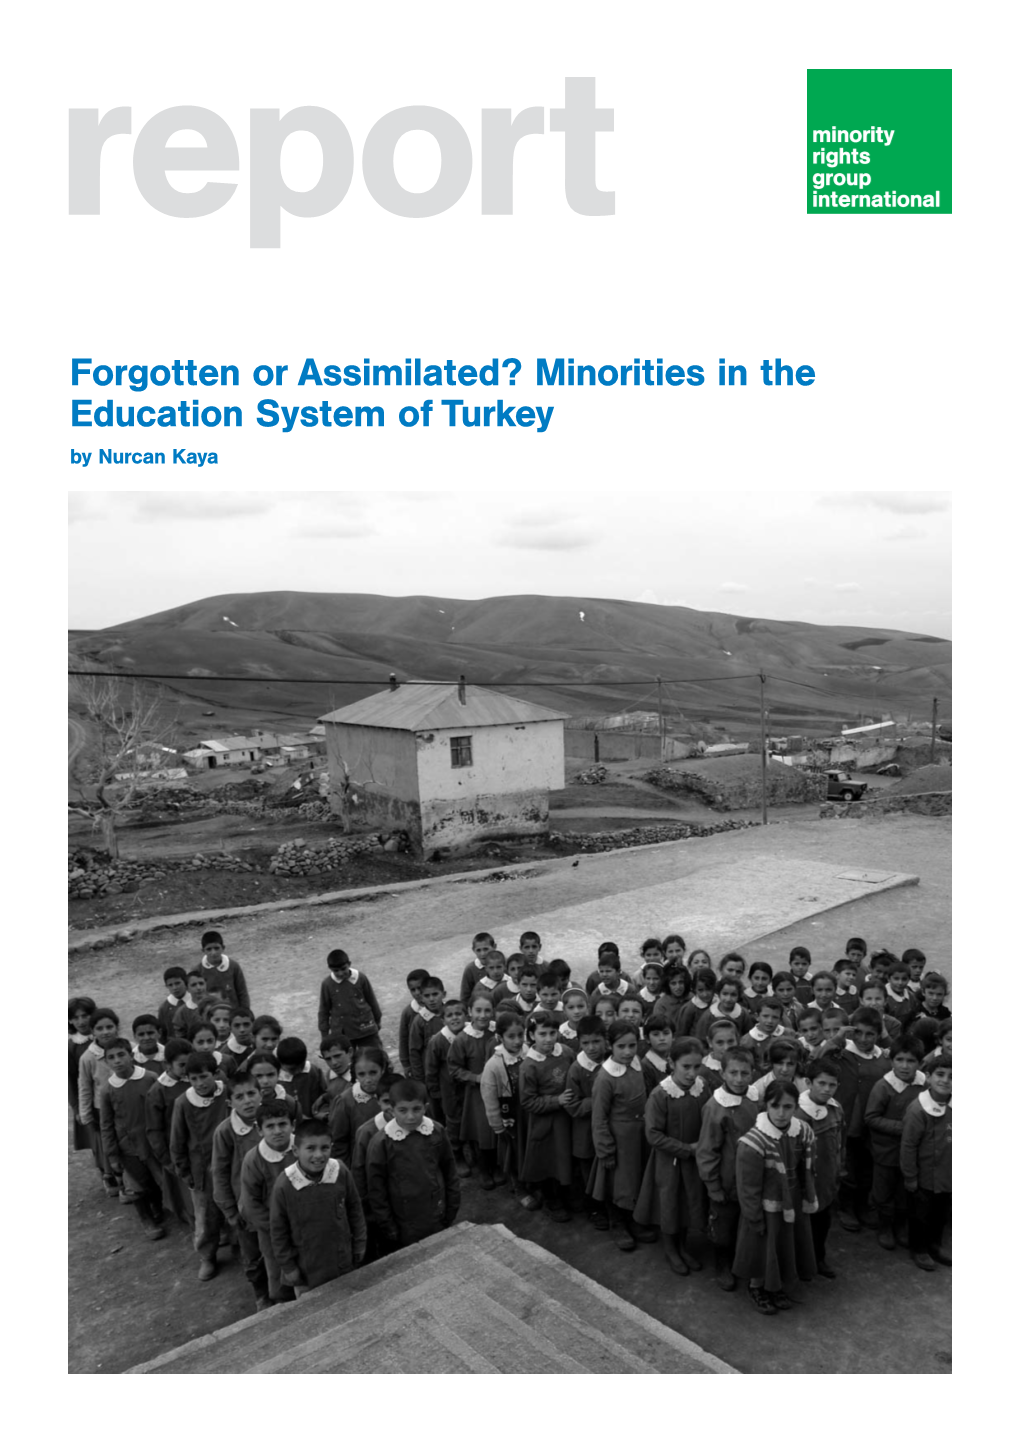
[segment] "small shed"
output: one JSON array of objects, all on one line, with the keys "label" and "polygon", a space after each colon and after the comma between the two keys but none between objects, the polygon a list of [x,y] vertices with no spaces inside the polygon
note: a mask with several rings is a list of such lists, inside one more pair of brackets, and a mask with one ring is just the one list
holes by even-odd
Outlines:
[{"label": "small shed", "polygon": [[440,849],[460,849],[482,840],[544,835],[548,832],[549,792],[564,788],[564,714],[487,688],[445,683],[391,684],[390,688],[320,718],[325,728],[331,805],[338,814],[354,814],[381,828],[406,831],[417,854],[427,856]]}]

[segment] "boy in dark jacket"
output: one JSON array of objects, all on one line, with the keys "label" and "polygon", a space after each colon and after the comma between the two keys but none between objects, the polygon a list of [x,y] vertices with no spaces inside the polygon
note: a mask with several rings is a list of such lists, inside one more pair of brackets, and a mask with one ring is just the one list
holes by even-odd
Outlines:
[{"label": "boy in dark jacket", "polygon": [[422,991],[430,974],[424,968],[415,968],[407,974],[406,983],[410,1001],[403,1009],[400,1016],[398,1028],[398,1059],[405,1075],[410,1075],[410,1052],[409,1048],[411,1028],[415,1020],[423,1011]]},{"label": "boy in dark jacket", "polygon": [[402,1248],[452,1225],[460,1206],[460,1186],[452,1149],[444,1127],[424,1116],[427,1097],[425,1085],[410,1079],[395,1080],[389,1092],[394,1115],[369,1143],[366,1159],[367,1188],[373,1217],[388,1241]]},{"label": "boy in dark jacket", "polygon": [[382,1013],[371,984],[365,974],[352,967],[348,954],[341,949],[333,949],[327,956],[328,975],[321,984],[318,1013],[318,1025],[322,1038],[336,1030],[344,1030],[353,1046],[379,1045],[378,1031]]},{"label": "boy in dark jacket", "polygon": [[325,1073],[309,1061],[307,1047],[301,1039],[296,1037],[283,1037],[277,1046],[276,1055],[280,1067],[279,1081],[288,1095],[295,1099],[300,1116],[311,1116],[316,1103],[326,1090]]},{"label": "boy in dark jacket", "polygon": [[146,1094],[155,1084],[155,1075],[136,1063],[131,1044],[122,1038],[116,1037],[104,1044],[104,1059],[111,1072],[99,1093],[100,1124],[103,1148],[111,1172],[120,1180],[127,1174],[127,1195],[133,1200],[137,1213],[149,1239],[156,1240],[165,1237],[163,1224],[162,1185],[160,1169],[151,1153],[146,1136]]},{"label": "boy in dark jacket", "polygon": [[178,1029],[175,1025],[175,1020],[181,1011],[187,1012],[187,982],[185,969],[180,966],[170,966],[164,971],[163,980],[167,990],[166,998],[160,1005],[156,1013],[160,1039],[164,1044],[178,1034]]},{"label": "boy in dark jacket", "polygon": [[211,1162],[214,1132],[227,1115],[228,1101],[224,1082],[218,1078],[215,1053],[207,1051],[193,1051],[188,1057],[185,1069],[190,1086],[175,1102],[171,1125],[170,1152],[175,1172],[189,1188],[195,1217],[195,1249],[200,1258],[199,1280],[211,1280],[217,1273],[216,1253],[223,1217],[213,1195]]},{"label": "boy in dark jacket", "polygon": [[259,1136],[258,1144],[246,1153],[241,1164],[240,1183],[240,1214],[249,1227],[256,1233],[266,1272],[268,1296],[271,1302],[294,1299],[292,1289],[284,1287],[270,1240],[270,1197],[276,1181],[285,1168],[296,1160],[292,1144],[293,1127],[290,1112],[285,1101],[273,1100],[259,1104],[255,1118]]},{"label": "boy in dark jacket", "polygon": [[752,1053],[735,1046],[725,1054],[721,1082],[703,1108],[701,1130],[695,1153],[698,1170],[709,1196],[709,1232],[715,1248],[715,1274],[717,1283],[723,1291],[735,1291],[736,1283],[732,1271],[740,1214],[736,1182],[736,1151],[738,1139],[756,1123],[758,1107],[746,1097],[752,1074]]},{"label": "boy in dark jacket", "polygon": [[247,984],[240,966],[226,955],[222,936],[217,931],[208,931],[203,934],[202,945],[203,956],[199,968],[209,991],[215,991],[234,1007],[250,1007],[250,999]]},{"label": "boy in dark jacket", "polygon": [[178,1098],[187,1090],[188,1084],[185,1075],[186,1062],[193,1049],[190,1042],[172,1038],[164,1046],[164,1069],[156,1078],[156,1084],[147,1091],[145,1099],[145,1114],[146,1136],[151,1155],[161,1169],[163,1206],[192,1228],[194,1220],[189,1193],[174,1173],[170,1152],[170,1133],[173,1109]]},{"label": "boy in dark jacket", "polygon": [[904,1116],[909,1106],[919,1095],[925,1083],[925,1076],[918,1069],[923,1049],[919,1039],[908,1036],[894,1043],[890,1053],[891,1069],[872,1088],[865,1110],[865,1124],[869,1138],[873,1167],[871,1202],[879,1216],[878,1243],[887,1250],[894,1250],[897,1242],[896,1213],[904,1214],[905,1206],[899,1156]]},{"label": "boy in dark jacket", "polygon": [[227,1081],[227,1091],[230,1098],[230,1112],[218,1126],[213,1137],[211,1168],[213,1180],[213,1198],[228,1224],[233,1230],[245,1275],[254,1290],[257,1310],[261,1311],[270,1305],[267,1277],[256,1230],[248,1225],[241,1212],[241,1174],[244,1157],[260,1142],[254,1119],[261,1103],[261,1091],[255,1080],[243,1073],[236,1073]]},{"label": "boy in dark jacket", "polygon": [[342,1162],[330,1156],[331,1138],[327,1122],[310,1117],[297,1125],[294,1143],[296,1161],[285,1168],[275,1183],[270,1202],[270,1240],[285,1284],[293,1287],[297,1295],[353,1270],[363,1259],[367,1238],[365,1219],[352,1174]]},{"label": "boy in dark jacket", "polygon": [[951,1258],[942,1245],[944,1229],[951,1217],[952,1173],[951,1148],[952,1072],[951,1058],[939,1057],[932,1068],[927,1087],[908,1108],[904,1117],[900,1148],[900,1165],[910,1205],[909,1229],[910,1251],[915,1264],[923,1270],[933,1271],[935,1262],[951,1267]]}]

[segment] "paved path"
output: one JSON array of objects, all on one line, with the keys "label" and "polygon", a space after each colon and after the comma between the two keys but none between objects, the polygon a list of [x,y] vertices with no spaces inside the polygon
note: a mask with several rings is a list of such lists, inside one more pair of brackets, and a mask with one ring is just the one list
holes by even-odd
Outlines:
[{"label": "paved path", "polygon": [[148,1373],[250,1374],[255,1373],[448,1374],[697,1374],[734,1372],[728,1365],[530,1241],[520,1239],[502,1225],[481,1226],[468,1222],[313,1292],[298,1301],[246,1319],[131,1369]]}]

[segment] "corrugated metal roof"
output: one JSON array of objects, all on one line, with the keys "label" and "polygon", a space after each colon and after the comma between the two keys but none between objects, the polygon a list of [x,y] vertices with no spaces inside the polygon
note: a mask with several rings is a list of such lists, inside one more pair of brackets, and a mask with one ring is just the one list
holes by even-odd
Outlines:
[{"label": "corrugated metal roof", "polygon": [[558,720],[568,719],[565,714],[486,688],[466,686],[466,704],[459,702],[457,684],[434,683],[400,687],[395,692],[387,689],[319,718],[323,722],[404,730],[444,729]]}]

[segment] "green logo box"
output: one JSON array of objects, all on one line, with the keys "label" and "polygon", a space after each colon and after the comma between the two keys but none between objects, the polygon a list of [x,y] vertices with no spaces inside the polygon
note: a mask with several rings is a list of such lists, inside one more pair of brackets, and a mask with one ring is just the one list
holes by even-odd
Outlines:
[{"label": "green logo box", "polygon": [[807,211],[809,215],[944,215],[952,213],[952,71],[948,69],[880,69],[858,70],[808,69],[807,73]]}]

